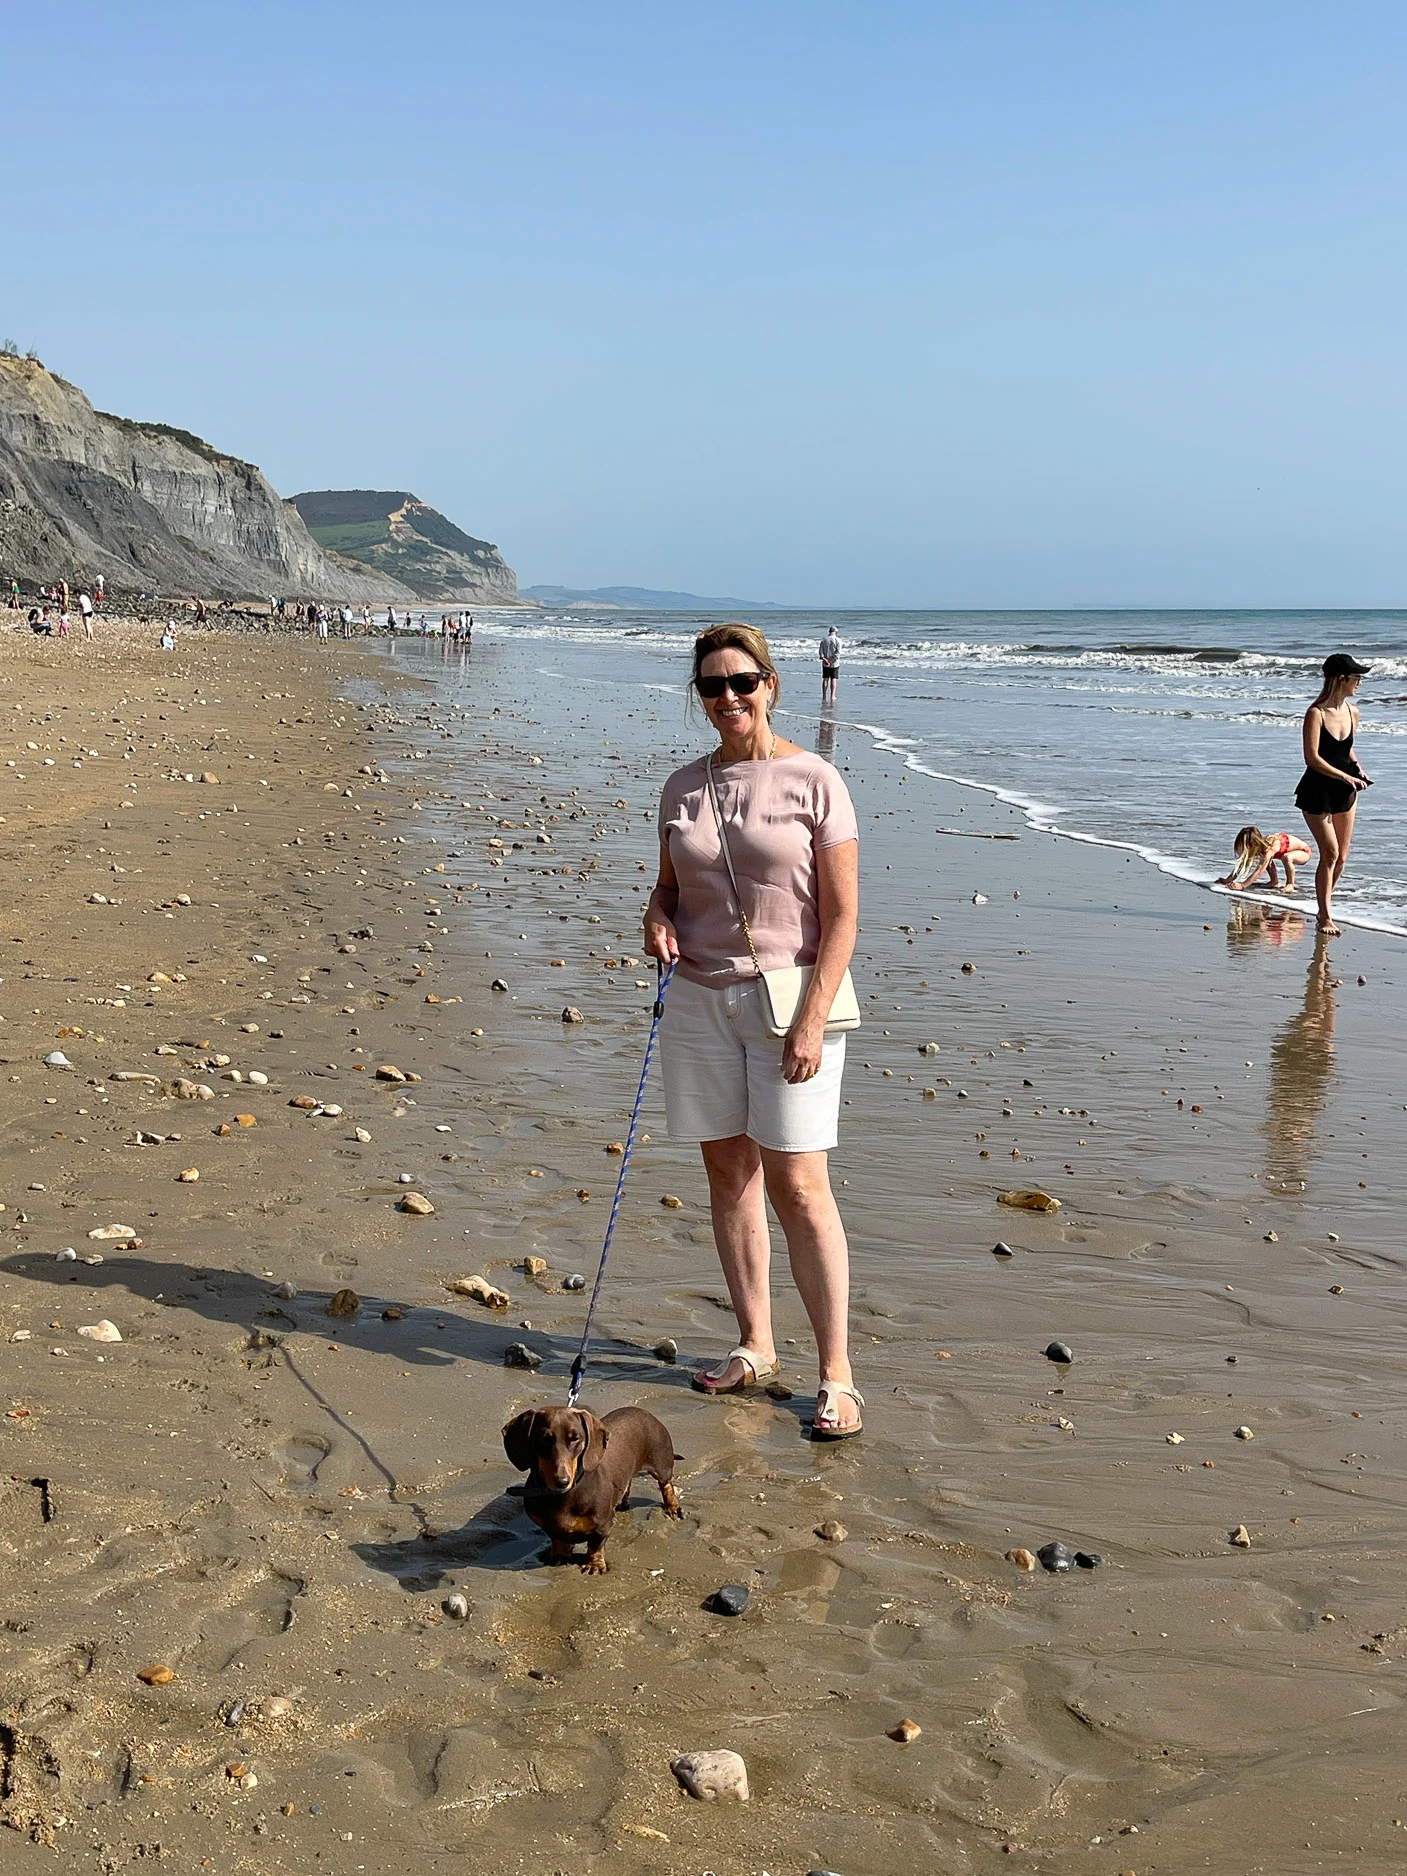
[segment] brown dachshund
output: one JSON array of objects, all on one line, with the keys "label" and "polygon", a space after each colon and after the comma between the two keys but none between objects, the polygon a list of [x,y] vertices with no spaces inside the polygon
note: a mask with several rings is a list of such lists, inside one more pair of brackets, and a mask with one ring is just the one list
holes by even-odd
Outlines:
[{"label": "brown dachshund", "polygon": [[[578,1562],[586,1573],[605,1573],[608,1567],[603,1551],[617,1511],[627,1508],[631,1483],[643,1471],[658,1481],[666,1514],[680,1519],[684,1515],[672,1479],[675,1456],[671,1434],[657,1418],[641,1408],[617,1408],[600,1419],[585,1410],[552,1407],[524,1410],[503,1428],[503,1442],[510,1464],[529,1473],[524,1495],[526,1515],[551,1538],[550,1564]],[[583,1538],[588,1548],[584,1561],[574,1558],[573,1548]]]}]

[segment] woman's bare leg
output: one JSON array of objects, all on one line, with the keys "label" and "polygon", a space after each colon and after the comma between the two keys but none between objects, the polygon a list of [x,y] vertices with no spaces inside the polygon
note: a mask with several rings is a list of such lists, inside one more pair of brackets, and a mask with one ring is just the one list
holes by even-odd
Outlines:
[{"label": "woman's bare leg", "polygon": [[[703,1143],[701,1151],[709,1183],[713,1231],[721,1265],[738,1324],[739,1341],[770,1363],[775,1361],[770,1299],[770,1244],[761,1151],[748,1135],[740,1135]],[[742,1362],[732,1361],[715,1387],[726,1391],[747,1379]]]},{"label": "woman's bare leg", "polygon": [[1356,812],[1356,803],[1345,813],[1337,814],[1332,817],[1333,827],[1338,849],[1333,872],[1333,886],[1337,885],[1343,873],[1351,844]]},{"label": "woman's bare leg", "polygon": [[[829,1183],[827,1153],[789,1153],[760,1149],[768,1193],[786,1237],[792,1273],[817,1340],[820,1379],[853,1384],[848,1349],[849,1274],[847,1237]],[[840,1429],[854,1424],[859,1416],[855,1403],[841,1395],[837,1410]]]},{"label": "woman's bare leg", "polygon": [[1332,890],[1338,875],[1339,848],[1335,828],[1338,817],[1325,814],[1311,814],[1305,810],[1304,818],[1319,848],[1319,859],[1315,876],[1319,928],[1328,935],[1339,935],[1332,913]]}]

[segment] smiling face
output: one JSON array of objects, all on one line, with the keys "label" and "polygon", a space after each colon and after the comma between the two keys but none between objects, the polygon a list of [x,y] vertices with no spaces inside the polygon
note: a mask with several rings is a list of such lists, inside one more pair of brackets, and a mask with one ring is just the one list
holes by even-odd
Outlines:
[{"label": "smiling face", "polygon": [[[770,677],[748,696],[741,696],[729,688],[718,698],[701,697],[700,701],[710,722],[726,744],[766,739],[768,710],[775,694],[776,678]],[[715,677],[743,673],[759,673],[762,668],[754,657],[740,647],[727,647],[707,653],[698,671],[701,677]]]}]

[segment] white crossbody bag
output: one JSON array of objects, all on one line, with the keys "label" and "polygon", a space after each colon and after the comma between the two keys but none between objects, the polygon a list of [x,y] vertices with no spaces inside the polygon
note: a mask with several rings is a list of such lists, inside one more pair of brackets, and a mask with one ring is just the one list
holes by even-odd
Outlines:
[{"label": "white crossbody bag", "polygon": [[[739,918],[761,989],[764,1024],[771,1037],[785,1038],[796,1021],[812,975],[812,966],[796,966],[764,970],[758,958],[733,865],[713,772],[713,753],[706,762],[706,780]],[[828,1034],[853,1030],[861,1025],[861,1016],[851,974],[848,968],[838,986],[824,1030]]]}]

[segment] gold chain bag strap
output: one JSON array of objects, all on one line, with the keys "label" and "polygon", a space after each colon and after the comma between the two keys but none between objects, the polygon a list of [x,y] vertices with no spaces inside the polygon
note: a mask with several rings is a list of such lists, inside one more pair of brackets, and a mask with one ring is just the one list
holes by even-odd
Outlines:
[{"label": "gold chain bag strap", "polygon": [[[770,1036],[783,1039],[793,1026],[799,1014],[812,974],[812,966],[796,966],[764,970],[760,963],[744,907],[732,859],[714,776],[714,757],[711,751],[706,763],[707,786],[720,837],[720,843],[732,886],[740,921],[761,989],[764,1024]],[[848,968],[838,986],[825,1027],[827,1035],[859,1028],[861,1017],[851,974]]]}]

